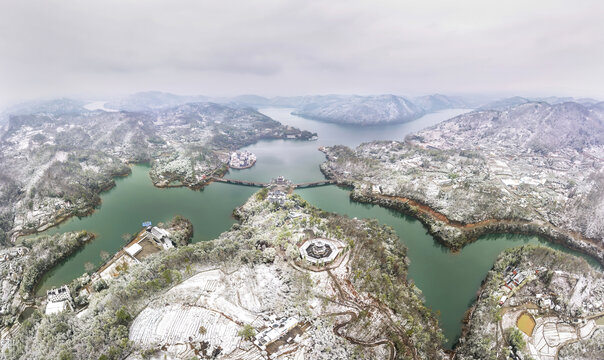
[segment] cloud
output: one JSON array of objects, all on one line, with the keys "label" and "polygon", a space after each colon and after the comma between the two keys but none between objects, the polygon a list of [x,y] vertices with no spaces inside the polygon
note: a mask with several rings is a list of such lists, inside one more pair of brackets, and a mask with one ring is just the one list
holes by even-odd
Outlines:
[{"label": "cloud", "polygon": [[79,95],[110,95],[150,89],[216,95],[256,93],[265,95],[319,93],[382,93],[419,94],[435,92],[462,93],[496,92],[520,94],[552,94],[603,97],[604,29],[601,25],[604,5],[596,0],[577,2],[551,0],[494,2],[474,0],[461,2],[441,1],[271,1],[146,0],[22,1],[0,3],[0,103],[40,96]]}]

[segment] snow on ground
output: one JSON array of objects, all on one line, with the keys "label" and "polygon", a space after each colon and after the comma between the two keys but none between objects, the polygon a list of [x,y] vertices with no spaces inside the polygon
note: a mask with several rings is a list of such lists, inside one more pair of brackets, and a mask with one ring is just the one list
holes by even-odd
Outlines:
[{"label": "snow on ground", "polygon": [[238,333],[240,326],[218,312],[200,307],[181,304],[169,304],[153,308],[149,307],[140,313],[132,324],[129,335],[131,341],[144,345],[157,345],[171,347],[178,353],[186,350],[187,346],[178,346],[194,342],[207,342],[211,348],[221,347],[226,354],[230,353],[236,349],[240,340]]},{"label": "snow on ground", "polygon": [[595,321],[589,320],[577,332],[577,328],[569,324],[563,322],[559,319],[555,317],[536,318],[536,326],[532,336],[527,342],[530,355],[536,359],[549,360],[555,359],[557,353],[562,346],[572,341],[582,338],[586,338],[590,336],[595,328]]},{"label": "snow on ground", "polygon": [[[270,300],[282,285],[280,280],[274,273],[274,268],[258,264],[253,270],[245,266],[230,274],[226,274],[218,269],[210,269],[199,273],[173,288],[151,304],[137,316],[130,329],[130,340],[144,347],[166,346],[167,353],[185,355],[195,344],[206,343],[209,349],[222,348],[221,354],[230,354],[238,350],[241,339],[238,333],[244,324],[261,325],[259,314],[272,308]],[[276,289],[259,295],[255,289]],[[253,358],[258,355],[245,351],[246,357]]]},{"label": "snow on ground", "polygon": [[568,301],[569,306],[571,306],[575,307],[580,305],[582,301],[586,296],[584,294],[585,290],[588,290],[586,294],[589,294],[587,279],[580,277],[575,285],[572,293]]},{"label": "snow on ground", "polygon": [[84,105],[84,108],[91,111],[98,110],[102,110],[108,112],[117,112],[118,110],[106,108],[105,105],[108,102],[104,101],[96,101],[88,104]]},{"label": "snow on ground", "polygon": [[[576,340],[589,338],[596,328],[596,324],[594,320],[587,320],[576,327],[570,324],[564,322],[557,317],[549,316],[544,317],[535,317],[536,324],[531,338],[523,334],[527,344],[527,348],[531,356],[536,359],[547,360],[554,360],[560,348],[566,344]],[[514,311],[508,311],[502,316],[501,325],[504,329],[515,327],[518,317],[527,310],[522,309]]]},{"label": "snow on ground", "polygon": [[581,338],[588,338],[596,328],[596,322],[592,320],[590,320],[586,322],[586,324],[579,329],[579,334]]},{"label": "snow on ground", "polygon": [[31,189],[42,177],[48,169],[52,165],[57,161],[62,162],[66,161],[68,158],[68,153],[63,151],[58,151],[54,156],[54,158],[41,166],[37,167],[34,172],[30,177],[28,182],[26,186],[27,189]]}]

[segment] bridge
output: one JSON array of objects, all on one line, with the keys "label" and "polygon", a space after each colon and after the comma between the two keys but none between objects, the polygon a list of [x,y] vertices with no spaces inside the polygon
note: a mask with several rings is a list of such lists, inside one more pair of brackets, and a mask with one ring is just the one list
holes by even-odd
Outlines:
[{"label": "bridge", "polygon": [[[257,182],[242,180],[231,179],[219,177],[211,177],[212,181],[225,183],[244,186],[257,187],[269,187],[270,183]],[[290,185],[294,189],[301,188],[309,188],[329,185],[336,184],[336,180],[320,180],[322,181],[308,182]]]},{"label": "bridge", "polygon": [[219,177],[211,177],[211,181],[226,183],[238,185],[256,187],[266,187],[269,185],[268,183],[256,182],[241,180],[230,179]]},{"label": "bridge", "polygon": [[293,185],[294,188],[307,188],[323,186],[329,185],[336,184],[336,180],[322,180],[324,181],[319,181],[302,183]]}]

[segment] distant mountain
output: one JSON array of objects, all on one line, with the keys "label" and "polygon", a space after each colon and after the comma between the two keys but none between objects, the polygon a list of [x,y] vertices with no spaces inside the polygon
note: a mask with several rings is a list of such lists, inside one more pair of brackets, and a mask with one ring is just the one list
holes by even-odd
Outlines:
[{"label": "distant mountain", "polygon": [[592,105],[598,103],[598,100],[587,98],[559,97],[552,96],[546,97],[525,98],[525,97],[516,96],[497,100],[480,107],[481,110],[503,110],[512,108],[519,105],[534,102],[543,102],[551,105],[555,105],[570,102],[586,105]]},{"label": "distant mountain", "polygon": [[518,96],[514,96],[516,97],[511,97],[498,100],[492,102],[482,106],[478,109],[483,110],[502,110],[531,102],[532,101],[527,98],[522,97]]},{"label": "distant mountain", "polygon": [[251,106],[265,106],[270,105],[270,99],[261,96],[248,94],[250,95],[242,95],[227,99],[229,103],[241,104]]},{"label": "distant mountain", "polygon": [[416,119],[424,114],[424,110],[405,98],[393,95],[381,95],[377,96],[328,96],[320,98],[321,101],[307,104],[303,106],[298,110],[293,113],[303,117],[329,122],[360,125],[371,125],[391,123],[400,123],[410,121]]},{"label": "distant mountain", "polygon": [[268,103],[262,105],[277,107],[284,107],[300,109],[303,107],[313,105],[313,104],[317,105],[331,102],[332,101],[344,98],[347,96],[339,95],[308,95],[306,96],[288,96],[290,97],[279,96],[268,99]]},{"label": "distant mountain", "polygon": [[[529,149],[544,154],[562,149],[573,149],[579,152],[588,147],[604,145],[604,112],[595,105],[584,105],[573,102],[567,102],[553,105],[543,102],[529,102],[504,110],[491,110],[471,112],[457,117],[438,125],[439,131],[434,133],[440,138],[457,144],[463,137],[466,143],[486,148],[489,142],[500,144],[506,144],[513,148]],[[427,129],[424,133],[431,133]]]},{"label": "distant mountain", "polygon": [[416,97],[411,100],[400,96],[390,95],[361,96],[357,95],[334,95],[280,96],[270,98],[251,94],[229,97],[186,96],[157,91],[150,91],[136,93],[123,98],[107,102],[90,103],[83,100],[64,98],[26,102],[9,108],[0,115],[0,134],[5,126],[9,115],[42,114],[62,115],[67,114],[80,114],[96,111],[112,109],[134,112],[149,111],[171,108],[190,103],[205,103],[210,102],[227,105],[233,108],[250,108],[273,107],[294,108],[293,113],[300,116],[327,122],[358,125],[369,125],[407,122],[420,117],[425,114],[446,109],[459,108],[486,110],[508,110],[516,106],[533,102],[543,102],[553,105],[573,102],[588,106],[599,106],[597,100],[587,98],[557,97],[528,98],[519,96],[501,99],[491,102],[486,96],[451,96],[440,94],[434,94]]},{"label": "distant mountain", "polygon": [[154,91],[147,92],[140,92],[119,100],[107,103],[105,107],[114,109],[130,111],[142,111],[159,109],[172,107],[194,102],[207,102],[211,100],[211,98],[204,96],[182,96],[164,92]]},{"label": "distant mountain", "polygon": [[604,102],[599,102],[594,104],[590,107],[598,111],[600,111],[604,113]]},{"label": "distant mountain", "polygon": [[414,98],[413,101],[416,105],[423,109],[426,112],[432,112],[446,109],[459,108],[474,108],[475,106],[474,102],[465,99],[461,97],[453,97],[440,94],[434,94]]},{"label": "distant mountain", "polygon": [[5,114],[15,115],[34,114],[42,114],[42,113],[59,115],[68,114],[75,114],[87,112],[88,110],[84,108],[85,101],[66,98],[57,98],[59,99],[29,101],[15,105],[6,109]]},{"label": "distant mountain", "polygon": [[581,98],[565,97],[561,97],[549,96],[551,97],[536,98],[532,100],[534,100],[546,102],[552,105],[564,103],[569,102],[573,102],[585,105],[590,105],[598,103],[598,100],[593,99],[589,98]]}]

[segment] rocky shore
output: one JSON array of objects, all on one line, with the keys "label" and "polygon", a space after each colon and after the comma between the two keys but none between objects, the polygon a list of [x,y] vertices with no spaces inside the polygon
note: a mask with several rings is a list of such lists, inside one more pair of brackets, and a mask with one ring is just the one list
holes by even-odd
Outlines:
[{"label": "rocky shore", "polygon": [[373,204],[392,209],[413,217],[421,221],[432,236],[438,241],[452,250],[457,251],[467,244],[485,235],[506,233],[532,235],[540,236],[554,243],[560,244],[591,256],[604,266],[604,250],[594,241],[583,238],[581,242],[577,241],[579,234],[570,234],[563,230],[552,227],[551,224],[514,220],[497,219],[487,220],[477,223],[464,224],[452,222],[443,215],[411,199],[382,196],[352,191],[350,195],[352,200],[360,202]]}]

